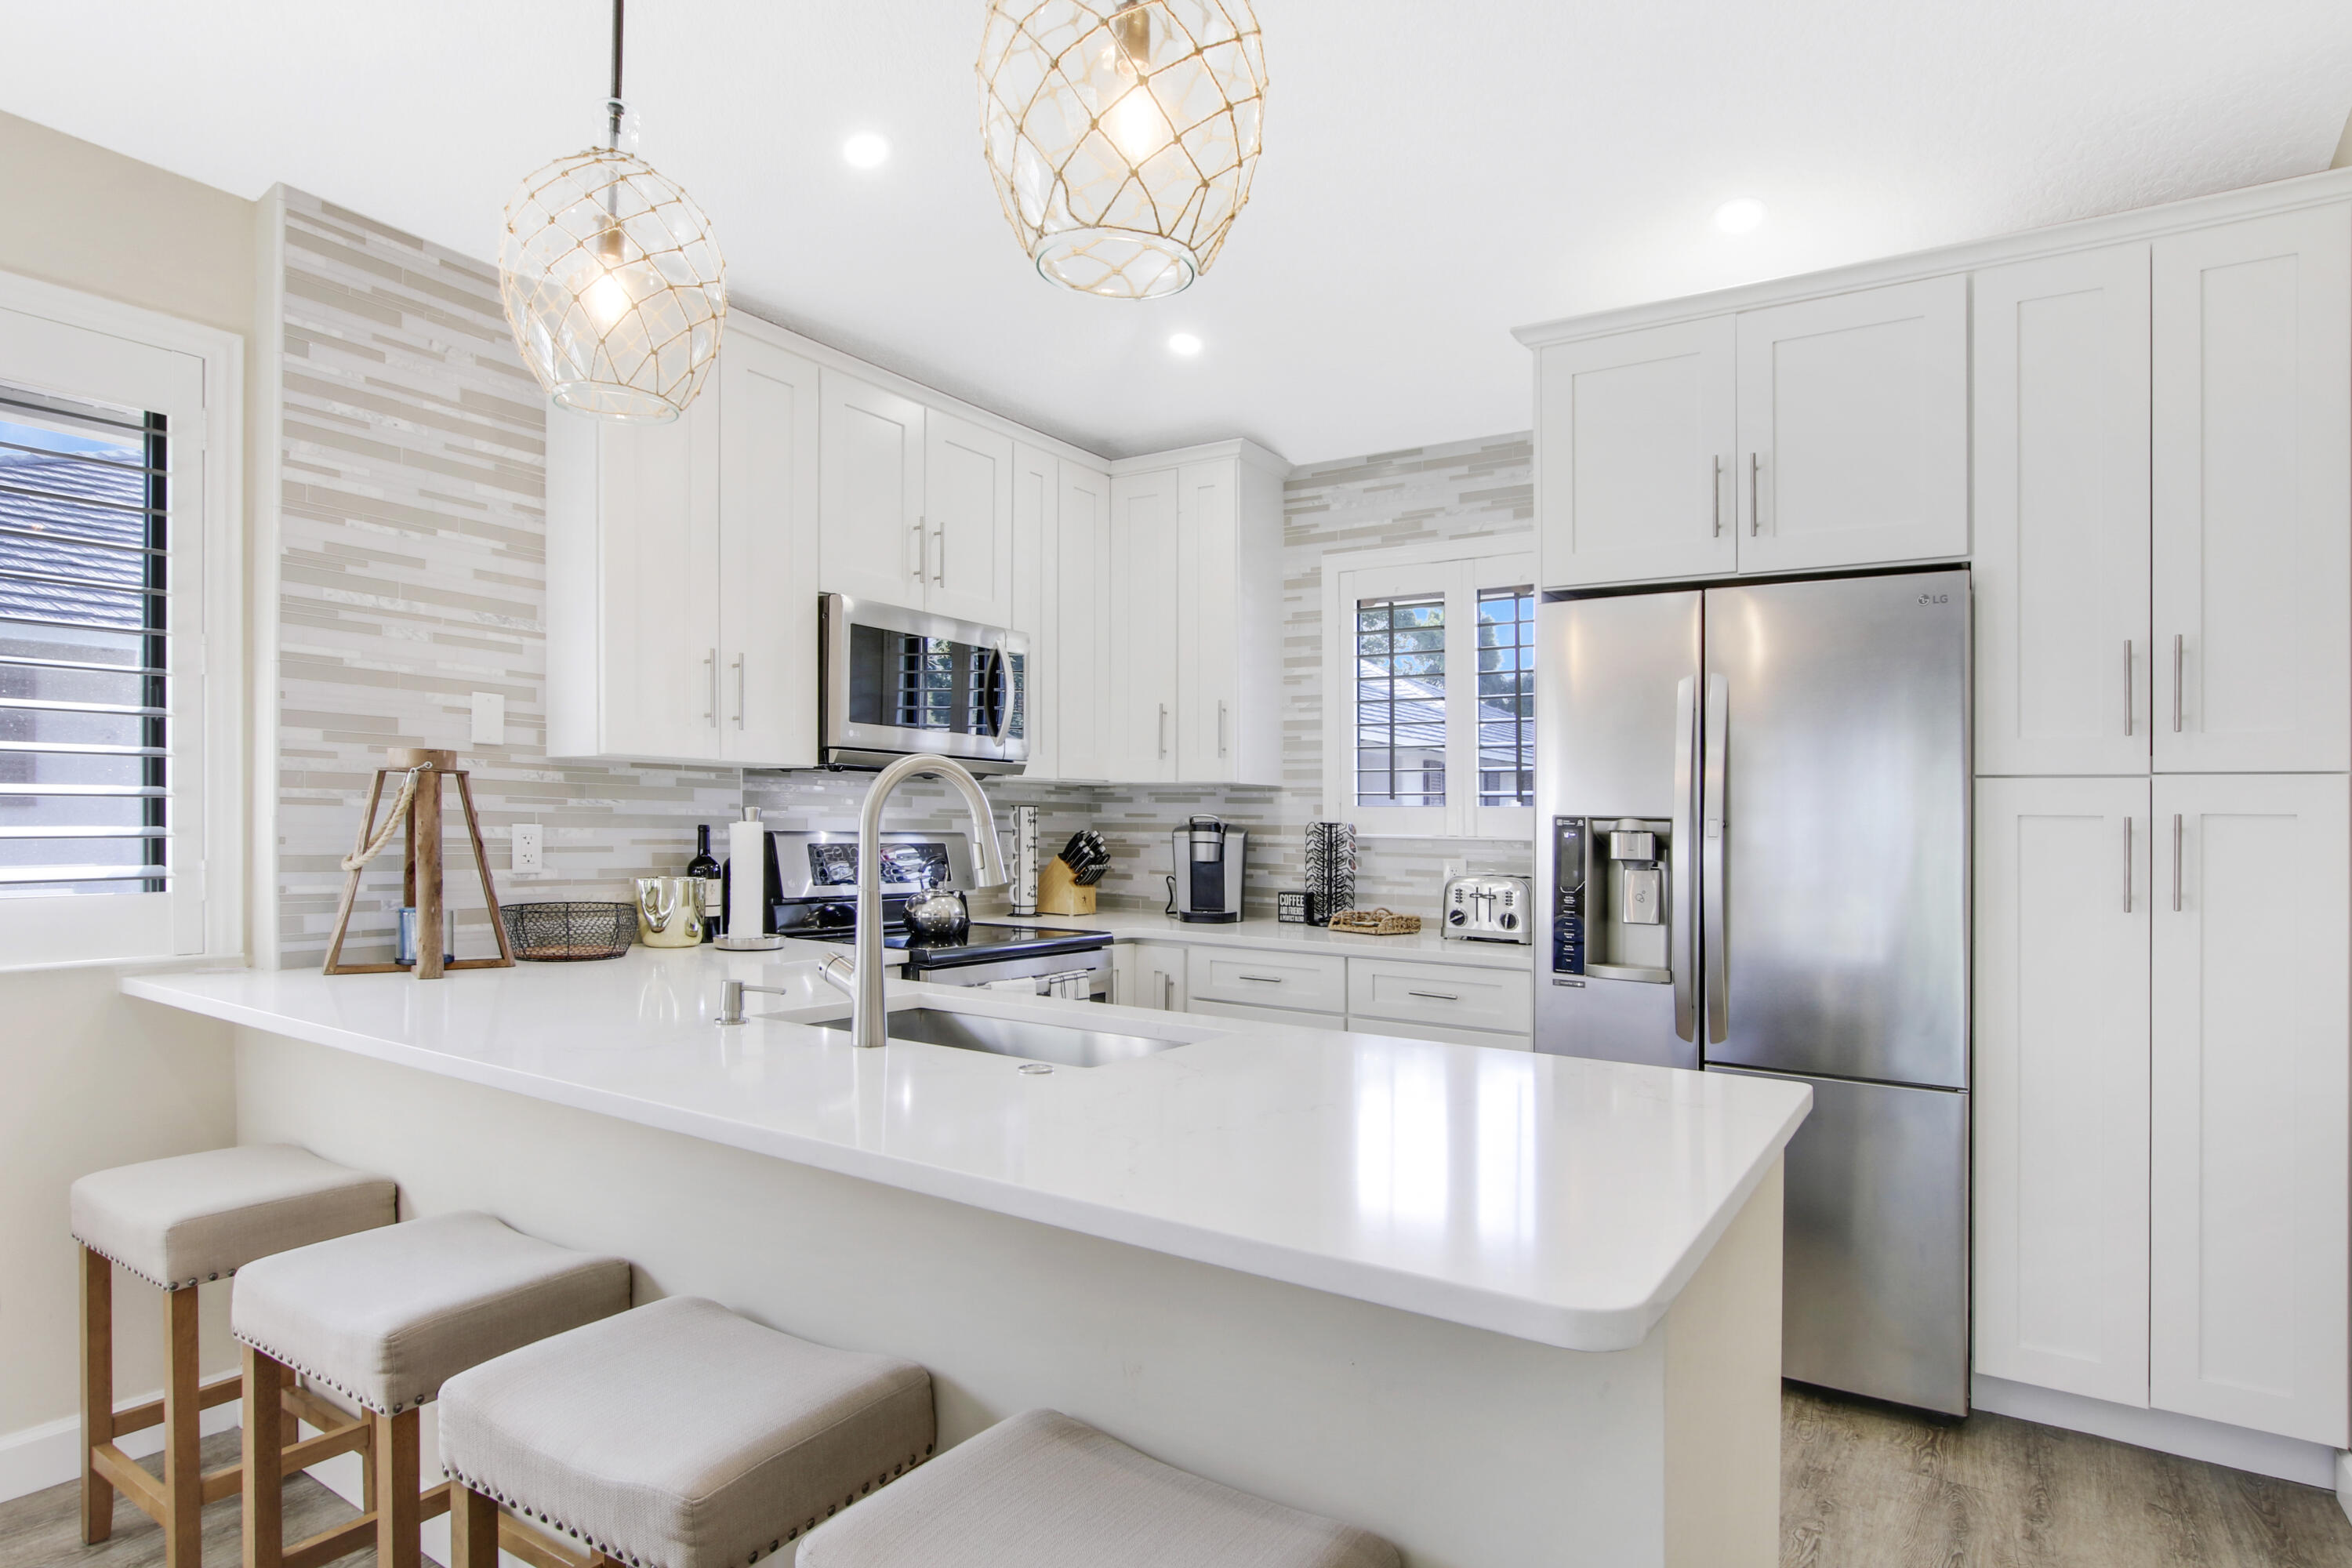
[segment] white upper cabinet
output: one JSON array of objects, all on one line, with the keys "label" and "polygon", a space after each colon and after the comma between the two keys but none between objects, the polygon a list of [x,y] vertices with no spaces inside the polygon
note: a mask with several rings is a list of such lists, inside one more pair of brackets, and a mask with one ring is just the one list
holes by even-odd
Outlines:
[{"label": "white upper cabinet", "polygon": [[1058,536],[1059,468],[1054,455],[1025,444],[1016,444],[1012,453],[1010,549],[1014,557],[1032,565],[1013,577],[1008,626],[1027,637],[1029,646],[1020,679],[1029,755],[1024,775],[1037,779],[1059,778],[1062,728],[1055,711],[1061,682],[1057,656],[1059,642],[1059,555],[1054,547]]},{"label": "white upper cabinet", "polygon": [[2153,965],[2151,1396],[2157,1407],[2342,1448],[2347,1446],[2347,816],[2352,802],[2344,775],[2159,775],[2153,783],[2157,837]]},{"label": "white upper cabinet", "polygon": [[734,331],[716,378],[680,419],[665,426],[625,426],[557,411],[548,416],[549,753],[555,756],[779,767],[814,764],[816,482],[818,372],[813,363],[749,331]]},{"label": "white upper cabinet", "polygon": [[1548,346],[1538,353],[1538,519],[1543,583],[1562,585],[1730,574],[1739,565],[1733,482],[1737,440],[1734,321],[1728,316]]},{"label": "white upper cabinet", "polygon": [[1976,786],[1974,999],[1974,1365],[1978,1372],[2136,1407],[2148,1404],[2150,784],[2145,778],[1987,778]]},{"label": "white upper cabinet", "polygon": [[936,409],[925,415],[924,519],[928,526],[928,577],[921,604],[932,612],[988,626],[1009,626],[1013,617],[1014,548],[1013,494],[1014,445],[1010,438]]},{"label": "white upper cabinet", "polygon": [[1179,540],[1178,776],[1184,781],[1277,784],[1281,780],[1279,700],[1281,588],[1280,536],[1281,479],[1265,468],[1237,457],[1221,456],[1185,463],[1177,469]]},{"label": "white upper cabinet", "polygon": [[1045,700],[1035,721],[1041,730],[1049,728],[1054,777],[1098,781],[1110,777],[1120,742],[1113,724],[1119,709],[1113,699],[1112,481],[1108,474],[1064,458],[1058,464],[1059,490],[1049,574],[1055,636],[1044,672]]},{"label": "white upper cabinet", "polygon": [[822,374],[822,582],[824,589],[885,604],[920,608],[932,574],[933,540],[925,521],[926,409],[917,402],[829,368]]},{"label": "white upper cabinet", "polygon": [[1178,475],[1173,468],[1116,476],[1111,483],[1110,574],[1111,584],[1110,705],[1102,719],[1114,748],[1110,777],[1124,782],[1171,782],[1177,778]]},{"label": "white upper cabinet", "polygon": [[2341,205],[2260,218],[2154,242],[2154,504],[2155,765],[2159,771],[2339,771],[2352,764],[2352,219]]},{"label": "white upper cabinet", "polygon": [[818,555],[819,371],[811,362],[740,331],[732,335],[718,366],[719,454],[717,597],[722,638],[720,755],[740,765],[814,766],[817,760],[815,649],[818,639],[818,605],[810,586]]},{"label": "white upper cabinet", "polygon": [[1976,765],[1979,774],[2144,773],[2149,764],[2151,674],[2149,633],[2149,251],[2143,243],[2027,261],[1974,276]]},{"label": "white upper cabinet", "polygon": [[1968,279],[1955,275],[1742,312],[1738,318],[1738,468],[1734,478],[1740,528],[1738,562],[1741,572],[1783,572],[1958,555],[1969,550]]}]

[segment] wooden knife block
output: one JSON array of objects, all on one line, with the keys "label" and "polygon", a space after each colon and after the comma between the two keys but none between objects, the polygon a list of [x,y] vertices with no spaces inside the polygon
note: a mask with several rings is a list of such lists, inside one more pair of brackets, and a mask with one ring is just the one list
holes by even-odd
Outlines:
[{"label": "wooden knife block", "polygon": [[1069,866],[1057,856],[1040,868],[1036,908],[1040,912],[1066,916],[1090,915],[1097,912],[1097,890],[1095,887],[1078,885]]}]

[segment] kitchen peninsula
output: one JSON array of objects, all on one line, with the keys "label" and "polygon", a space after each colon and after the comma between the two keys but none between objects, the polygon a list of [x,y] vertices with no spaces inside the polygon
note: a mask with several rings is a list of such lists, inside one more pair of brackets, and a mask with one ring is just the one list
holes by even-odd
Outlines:
[{"label": "kitchen peninsula", "polygon": [[[407,1215],[483,1208],[547,1239],[632,1258],[639,1298],[701,1293],[812,1339],[916,1358],[936,1376],[942,1441],[957,1442],[1015,1410],[1048,1405],[1111,1428],[1160,1458],[1280,1500],[1360,1522],[1401,1544],[1416,1568],[1771,1563],[1777,1543],[1781,1152],[1810,1103],[1802,1088],[1749,1079],[895,983],[890,1001],[1183,1041],[1139,1059],[1040,1073],[1007,1058],[904,1041],[863,1053],[815,1021],[845,1011],[812,962],[828,949],[795,943],[774,954],[636,951],[607,964],[524,966],[423,984],[404,977],[247,970],[127,976],[129,994],[234,1024],[240,1137],[290,1142],[399,1179]],[[783,988],[740,1028],[715,1024],[726,979]]]}]

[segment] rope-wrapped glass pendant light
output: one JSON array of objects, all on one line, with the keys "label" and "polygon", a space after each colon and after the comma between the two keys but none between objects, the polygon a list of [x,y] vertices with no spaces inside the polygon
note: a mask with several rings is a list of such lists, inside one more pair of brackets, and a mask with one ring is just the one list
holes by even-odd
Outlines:
[{"label": "rope-wrapped glass pendant light", "polygon": [[614,0],[612,94],[605,106],[605,143],[553,162],[525,179],[508,205],[499,270],[505,310],[524,361],[556,404],[621,421],[660,422],[674,418],[698,395],[719,352],[726,308],[724,264],[708,216],[686,192],[635,156],[635,123],[622,100],[623,4]]},{"label": "rope-wrapped glass pendant light", "polygon": [[1260,31],[1248,0],[990,0],[979,65],[984,152],[1008,219],[1043,276],[1067,288],[1110,298],[1150,299],[1181,291],[1213,265],[1247,197],[1258,153],[1266,78]]}]

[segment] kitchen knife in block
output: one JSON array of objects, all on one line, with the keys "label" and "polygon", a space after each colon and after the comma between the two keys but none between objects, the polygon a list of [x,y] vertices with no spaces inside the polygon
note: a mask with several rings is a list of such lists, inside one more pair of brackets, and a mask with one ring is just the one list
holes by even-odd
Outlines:
[{"label": "kitchen knife in block", "polygon": [[1094,914],[1097,910],[1097,891],[1094,887],[1079,885],[1068,863],[1057,857],[1041,868],[1038,878],[1037,909],[1042,913],[1069,916]]}]

